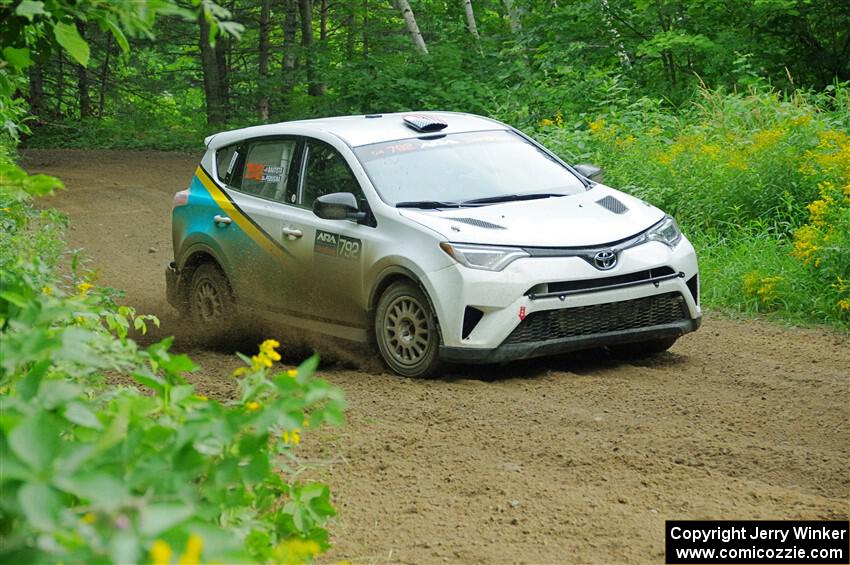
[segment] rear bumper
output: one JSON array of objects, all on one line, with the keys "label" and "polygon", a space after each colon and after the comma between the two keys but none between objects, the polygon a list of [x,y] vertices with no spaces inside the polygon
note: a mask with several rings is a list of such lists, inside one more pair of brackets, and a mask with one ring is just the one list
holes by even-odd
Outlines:
[{"label": "rear bumper", "polygon": [[577,336],[541,341],[521,343],[505,343],[494,349],[479,349],[444,346],[440,348],[440,357],[443,361],[475,364],[496,363],[565,353],[604,346],[679,337],[687,333],[697,330],[701,326],[702,316],[673,323],[585,336]]}]

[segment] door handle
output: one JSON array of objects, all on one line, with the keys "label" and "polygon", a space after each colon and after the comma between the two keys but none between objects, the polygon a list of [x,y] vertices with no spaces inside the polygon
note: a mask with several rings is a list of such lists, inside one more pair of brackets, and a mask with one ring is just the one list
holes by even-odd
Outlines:
[{"label": "door handle", "polygon": [[287,227],[283,227],[282,230],[283,235],[288,239],[291,240],[299,239],[303,236],[303,232],[297,228]]},{"label": "door handle", "polygon": [[220,215],[215,215],[213,219],[216,224],[223,224],[228,225],[232,223],[232,219],[226,216]]}]

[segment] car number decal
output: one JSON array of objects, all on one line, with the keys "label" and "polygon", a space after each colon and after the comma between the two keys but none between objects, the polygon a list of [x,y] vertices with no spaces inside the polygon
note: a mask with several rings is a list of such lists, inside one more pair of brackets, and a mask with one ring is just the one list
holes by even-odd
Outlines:
[{"label": "car number decal", "polygon": [[320,230],[317,229],[314,246],[314,252],[333,257],[339,257],[344,259],[359,260],[362,248],[361,240]]}]

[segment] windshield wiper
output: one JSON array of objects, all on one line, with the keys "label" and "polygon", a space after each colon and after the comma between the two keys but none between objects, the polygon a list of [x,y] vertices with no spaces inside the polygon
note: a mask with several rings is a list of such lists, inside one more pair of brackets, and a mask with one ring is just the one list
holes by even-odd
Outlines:
[{"label": "windshield wiper", "polygon": [[473,199],[463,201],[459,204],[467,205],[470,204],[487,204],[538,199],[566,196],[566,194],[560,193],[527,193],[523,194],[511,194]]},{"label": "windshield wiper", "polygon": [[415,208],[428,209],[451,208],[459,208],[463,206],[463,203],[453,202],[432,201],[424,200],[422,201],[407,201],[396,203],[394,207],[401,208]]}]

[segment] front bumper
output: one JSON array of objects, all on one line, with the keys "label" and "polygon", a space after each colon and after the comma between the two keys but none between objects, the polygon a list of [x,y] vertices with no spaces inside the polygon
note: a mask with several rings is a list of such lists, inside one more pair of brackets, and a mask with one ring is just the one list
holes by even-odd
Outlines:
[{"label": "front bumper", "polygon": [[659,339],[675,338],[698,329],[701,325],[702,317],[695,318],[673,323],[635,329],[609,332],[587,336],[574,336],[552,340],[545,340],[521,343],[505,343],[494,349],[476,349],[444,346],[440,348],[440,357],[443,361],[473,364],[497,363],[553,355],[618,344],[641,342]]},{"label": "front bumper", "polygon": [[[579,257],[543,257],[517,260],[500,273],[476,270],[456,265],[429,273],[423,282],[436,310],[442,337],[441,358],[452,361],[477,362],[495,362],[539,356],[607,345],[675,337],[698,329],[702,314],[698,297],[698,269],[695,250],[684,238],[674,250],[656,241],[623,250],[615,269],[601,272]],[[540,331],[528,332],[523,329],[523,323],[534,317],[549,319]],[[635,282],[633,275],[650,272],[651,279]],[[480,318],[470,325],[468,315],[472,308]],[[666,315],[657,315],[659,306],[672,309]],[[646,304],[658,300],[660,304]]]}]

